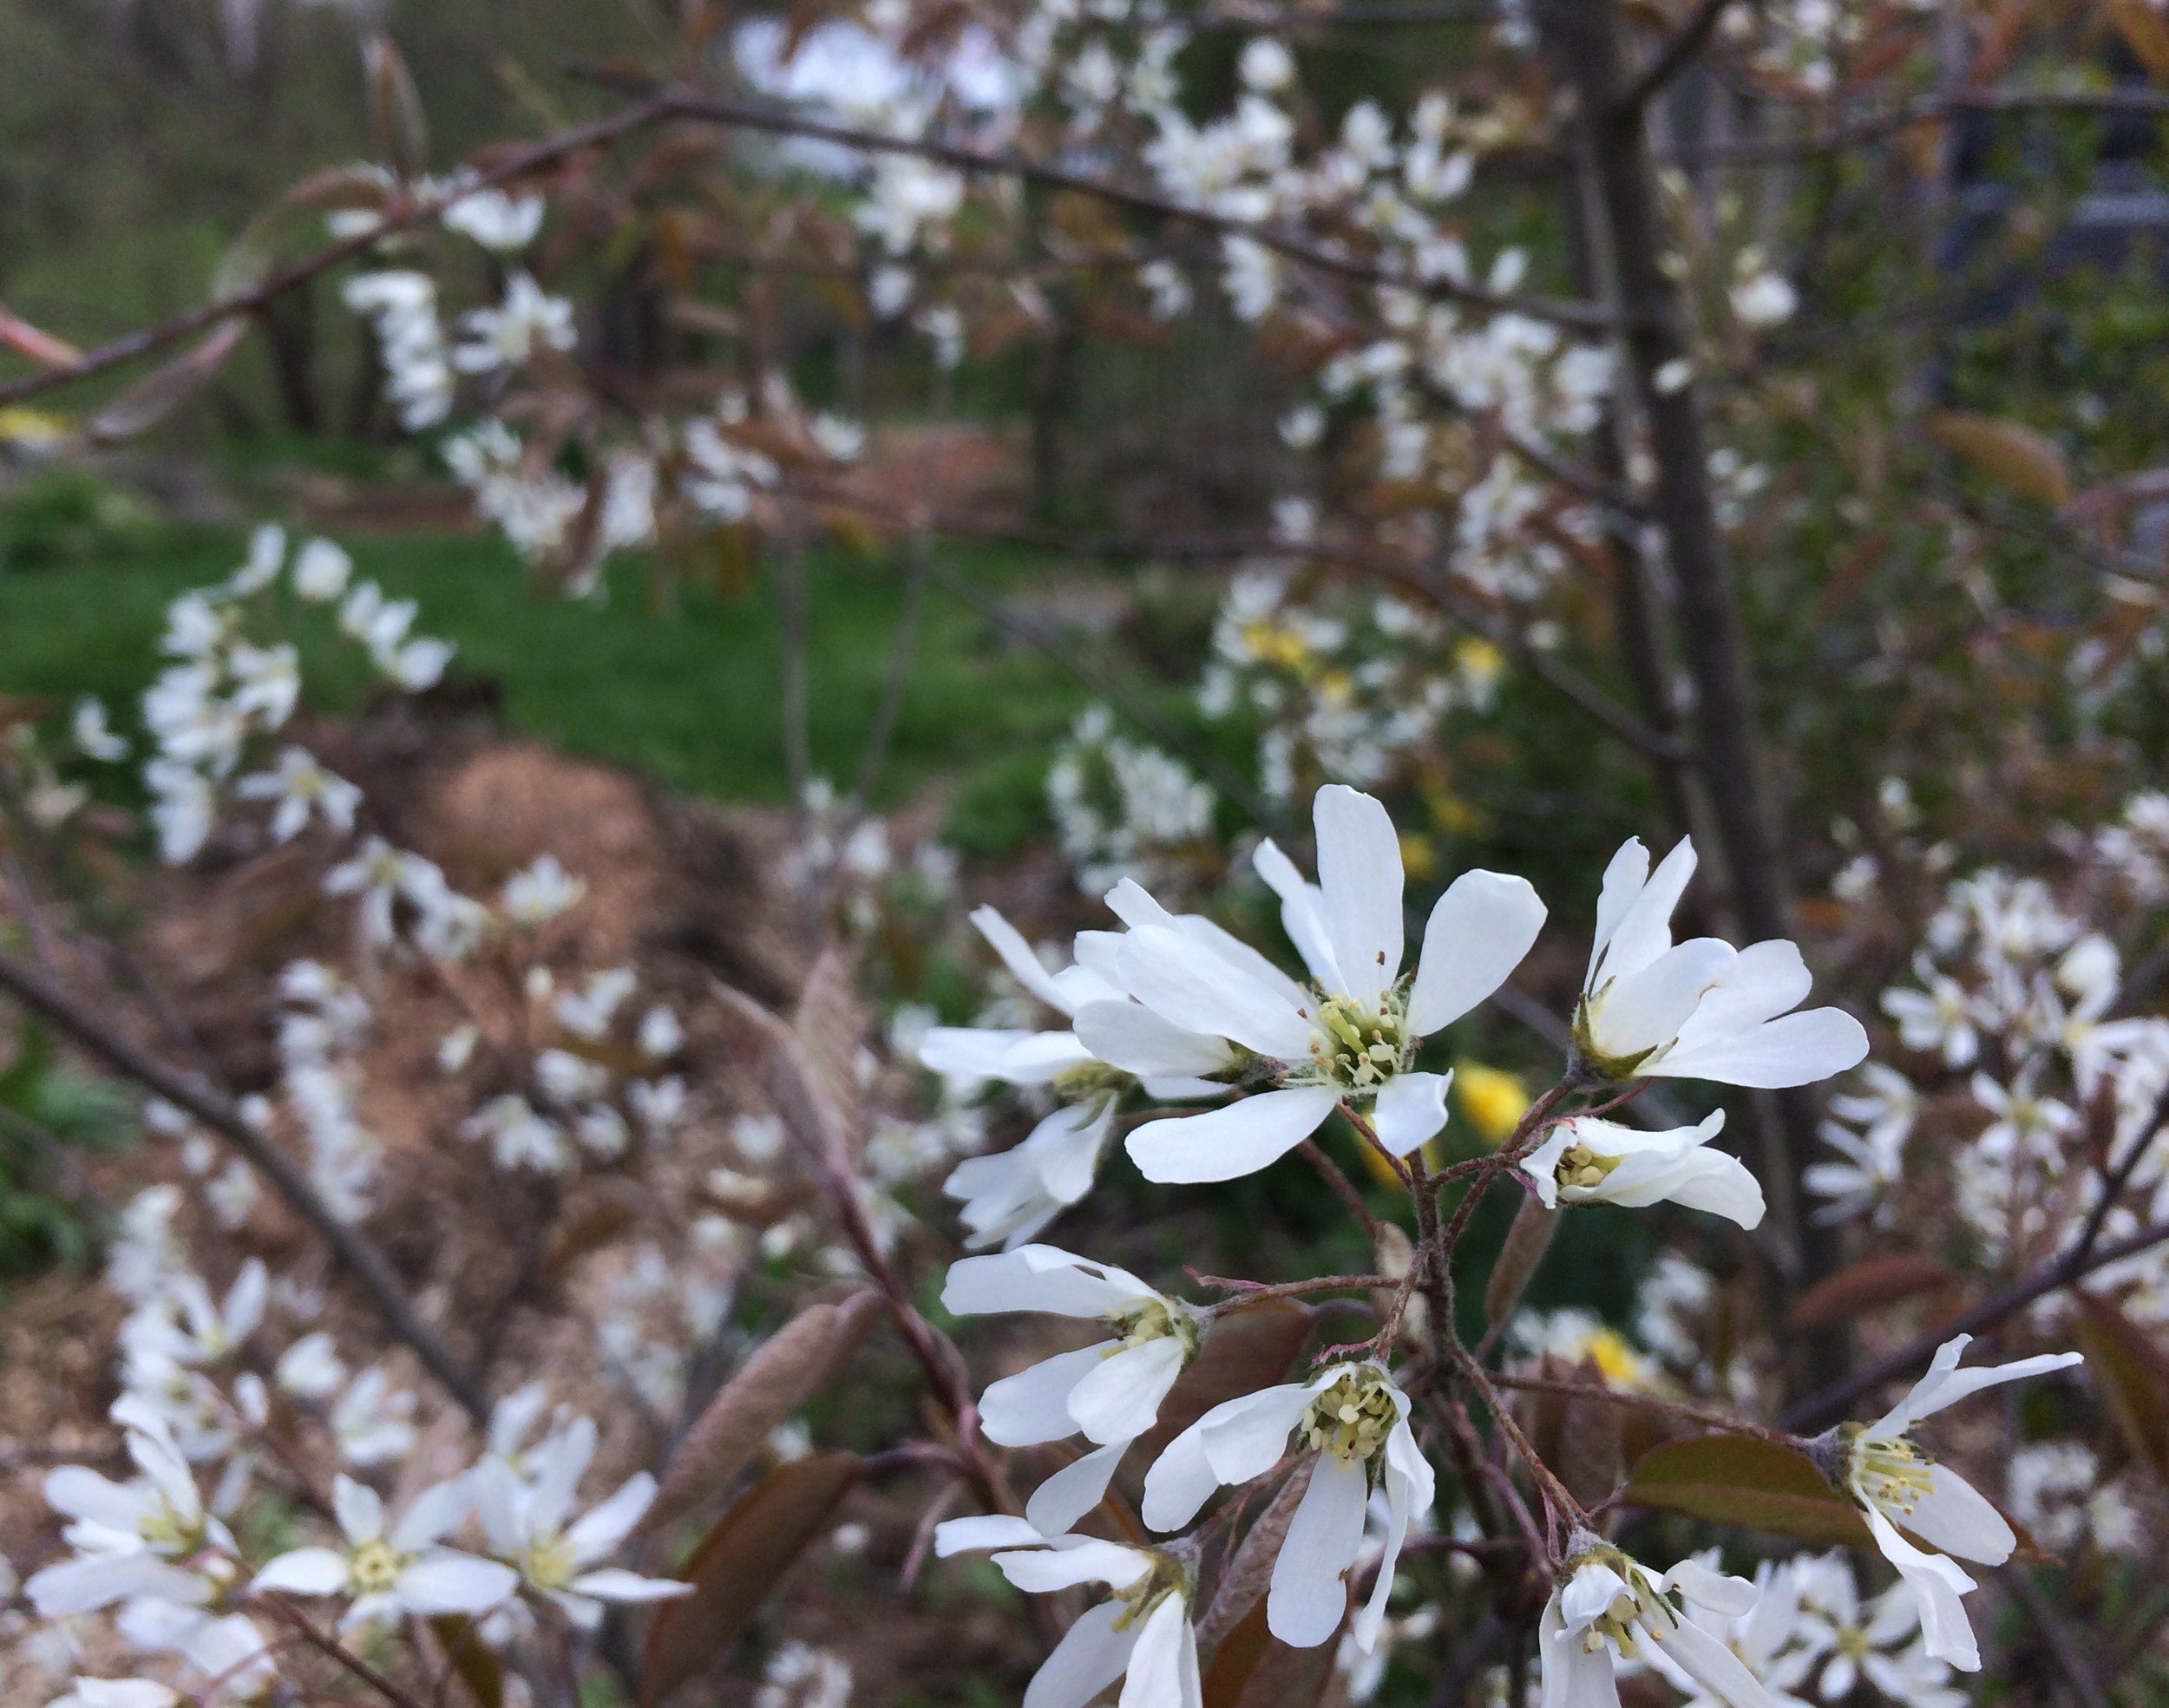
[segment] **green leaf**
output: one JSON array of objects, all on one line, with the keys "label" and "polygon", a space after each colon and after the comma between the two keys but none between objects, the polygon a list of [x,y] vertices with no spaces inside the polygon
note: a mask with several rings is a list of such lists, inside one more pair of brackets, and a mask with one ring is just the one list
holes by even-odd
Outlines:
[{"label": "green leaf", "polygon": [[1622,1498],[1626,1503],[1829,1546],[1873,1548],[1873,1541],[1856,1506],[1836,1490],[1808,1458],[1783,1446],[1747,1436],[1713,1435],[1662,1443],[1638,1462]]}]

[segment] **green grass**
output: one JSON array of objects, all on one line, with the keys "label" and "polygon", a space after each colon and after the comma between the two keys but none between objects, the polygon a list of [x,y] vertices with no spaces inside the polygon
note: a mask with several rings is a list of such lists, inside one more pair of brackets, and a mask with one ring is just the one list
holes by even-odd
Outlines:
[{"label": "green grass", "polygon": [[[508,727],[565,749],[633,768],[674,789],[724,800],[777,802],[789,799],[783,731],[783,620],[772,577],[738,598],[690,588],[667,611],[654,608],[639,566],[616,573],[606,604],[573,603],[538,594],[506,547],[485,537],[423,537],[349,540],[358,573],[422,605],[416,630],[457,642],[455,677],[495,684]],[[1045,750],[1083,703],[1081,689],[1039,653],[1006,649],[982,618],[938,591],[929,592],[893,748],[876,795],[887,804],[952,781],[1011,835],[1038,817],[1018,795],[1038,788],[1039,769],[1024,760]],[[180,592],[220,580],[240,560],[236,538],[196,533],[73,564],[0,572],[0,695],[105,697],[122,728],[154,671],[165,607]],[[892,561],[818,553],[809,561],[810,744],[816,770],[849,784],[879,703],[903,594]],[[300,632],[311,702],[333,710],[352,710],[367,688],[367,672],[322,612],[305,612]],[[941,560],[947,571],[989,588],[1023,589],[1034,579],[1030,563],[1008,553],[950,551]]]}]

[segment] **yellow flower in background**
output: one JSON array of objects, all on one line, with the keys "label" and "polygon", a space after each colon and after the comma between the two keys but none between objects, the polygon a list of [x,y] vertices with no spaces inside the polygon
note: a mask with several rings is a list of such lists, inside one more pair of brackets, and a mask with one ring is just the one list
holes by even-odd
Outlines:
[{"label": "yellow flower in background", "polygon": [[1651,1373],[1646,1358],[1617,1331],[1606,1325],[1591,1332],[1580,1351],[1594,1361],[1609,1384],[1635,1389],[1647,1385]]},{"label": "yellow flower in background", "polygon": [[1532,1098],[1520,1075],[1464,1060],[1455,1065],[1454,1088],[1464,1114],[1487,1145],[1496,1148],[1506,1140],[1530,1106]]},{"label": "yellow flower in background", "polygon": [[1293,631],[1261,620],[1246,624],[1241,631],[1242,640],[1259,661],[1294,671],[1301,671],[1312,656],[1308,642]]},{"label": "yellow flower in background", "polygon": [[1487,691],[1495,684],[1504,669],[1505,658],[1502,650],[1489,641],[1477,637],[1465,637],[1454,648],[1455,664],[1465,680],[1478,692]]},{"label": "yellow flower in background", "polygon": [[1408,876],[1419,880],[1429,879],[1436,874],[1438,866],[1438,850],[1432,840],[1421,833],[1404,830],[1399,833],[1398,839],[1405,869]]},{"label": "yellow flower in background", "polygon": [[41,448],[53,446],[68,437],[68,426],[60,418],[24,407],[0,408],[0,442],[28,448]]}]

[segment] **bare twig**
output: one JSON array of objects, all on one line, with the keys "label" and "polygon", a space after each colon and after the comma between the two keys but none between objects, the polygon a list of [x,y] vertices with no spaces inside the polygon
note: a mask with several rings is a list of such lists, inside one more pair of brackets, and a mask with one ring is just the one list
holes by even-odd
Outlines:
[{"label": "bare twig", "polygon": [[12,957],[0,953],[0,985],[112,1069],[181,1109],[220,1135],[265,1177],[290,1207],[323,1237],[331,1252],[363,1286],[393,1337],[410,1348],[475,1422],[486,1422],[489,1403],[478,1381],[422,1319],[386,1260],[357,1230],[334,1215],[299,1168],[246,1122],[229,1100],[136,1044],[51,978]]},{"label": "bare twig", "polygon": [[1663,90],[1700,55],[1719,22],[1735,0],[1701,0],[1693,15],[1678,29],[1617,101],[1621,108],[1639,109]]}]

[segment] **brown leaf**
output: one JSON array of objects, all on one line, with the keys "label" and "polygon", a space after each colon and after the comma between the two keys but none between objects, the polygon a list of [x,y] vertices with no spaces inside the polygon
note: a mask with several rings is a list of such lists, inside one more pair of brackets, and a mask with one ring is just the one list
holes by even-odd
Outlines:
[{"label": "brown leaf", "polygon": [[768,1436],[830,1381],[855,1352],[885,1303],[879,1294],[868,1290],[838,1304],[817,1304],[802,1312],[757,1348],[708,1404],[673,1453],[662,1482],[639,1527],[640,1534],[652,1535],[722,1494],[761,1450]]},{"label": "brown leaf", "polygon": [[1540,1358],[1531,1374],[1546,1381],[1569,1384],[1601,1397],[1585,1400],[1549,1391],[1515,1395],[1516,1408],[1524,1419],[1524,1430],[1543,1461],[1555,1471],[1577,1499],[1590,1506],[1611,1495],[1625,1466],[1620,1409],[1602,1397],[1608,1386],[1595,1360],[1585,1356],[1578,1365],[1550,1352]]},{"label": "brown leaf", "polygon": [[73,345],[22,320],[0,305],[0,346],[45,368],[69,367],[81,359],[82,352]]},{"label": "brown leaf", "polygon": [[1333,1659],[1338,1646],[1332,1640],[1308,1649],[1294,1649],[1272,1635],[1267,1626],[1267,1606],[1261,1597],[1222,1644],[1203,1672],[1202,1694],[1205,1708],[1319,1708],[1336,1681]]},{"label": "brown leaf", "polygon": [[793,1140],[817,1166],[834,1176],[849,1172],[849,1148],[835,1109],[819,1089],[816,1076],[791,1027],[747,995],[718,981],[711,984],[729,1030],[752,1064],[769,1102]]},{"label": "brown leaf", "polygon": [[403,181],[418,178],[427,170],[428,129],[419,93],[402,54],[388,36],[377,30],[364,38],[362,47],[370,125],[379,151]]},{"label": "brown leaf", "polygon": [[678,1575],[694,1586],[692,1593],[663,1604],[645,1647],[640,1673],[642,1708],[654,1708],[678,1688],[728,1657],[763,1602],[808,1545],[823,1533],[858,1475],[861,1461],[853,1454],[833,1450],[796,1460],[776,1469],[720,1520]]},{"label": "brown leaf", "polygon": [[1211,1604],[1196,1619],[1197,1641],[1210,1654],[1232,1638],[1266,1590],[1286,1534],[1308,1484],[1316,1462],[1314,1456],[1304,1458],[1285,1481],[1265,1512],[1253,1523],[1220,1574]]},{"label": "brown leaf", "polygon": [[1512,1316],[1528,1284],[1546,1255],[1556,1231],[1561,1212],[1548,1208],[1534,1195],[1524,1196],[1494,1266],[1484,1298],[1488,1322],[1496,1327]]},{"label": "brown leaf", "polygon": [[466,1685],[479,1708],[502,1708],[505,1693],[505,1669],[495,1652],[482,1639],[471,1620],[455,1614],[431,1617],[428,1622],[455,1672]]},{"label": "brown leaf", "polygon": [[1624,1502],[1802,1540],[1814,1545],[1871,1548],[1874,1543],[1858,1511],[1805,1456],[1774,1443],[1745,1436],[1707,1435],[1661,1444],[1639,1462],[1622,1497]]},{"label": "brown leaf", "polygon": [[2111,1301],[2082,1292],[2077,1295],[2083,1312],[2079,1326],[2080,1345],[2097,1388],[2134,1457],[2146,1466],[2157,1480],[2169,1484],[2169,1363],[2159,1347]]},{"label": "brown leaf", "polygon": [[2058,508],[2071,501],[2074,488],[2061,449],[2042,434],[2021,423],[1969,412],[1946,411],[1933,416],[1929,424],[1930,433],[1940,445],[1982,474],[2014,493]]},{"label": "brown leaf", "polygon": [[856,995],[851,952],[842,944],[829,943],[821,952],[804,981],[792,1018],[792,1030],[818,1092],[825,1096],[841,1132],[855,1156],[863,1138],[864,1111],[857,1067],[866,1021]]},{"label": "brown leaf", "polygon": [[1232,1305],[1216,1316],[1197,1357],[1180,1378],[1160,1408],[1158,1422],[1130,1459],[1135,1465],[1151,1464],[1168,1442],[1217,1404],[1285,1381],[1311,1330],[1312,1312],[1293,1299],[1275,1299]]},{"label": "brown leaf", "polygon": [[1959,1277],[1945,1265],[1921,1253],[1899,1253],[1864,1260],[1828,1276],[1808,1288],[1795,1300],[1784,1322],[1786,1332],[1799,1333],[1851,1319],[1877,1308],[1955,1284]]},{"label": "brown leaf", "polygon": [[147,376],[99,412],[88,424],[87,434],[95,443],[108,444],[138,437],[158,426],[209,386],[247,334],[248,322],[236,317],[225,321],[190,350]]}]

